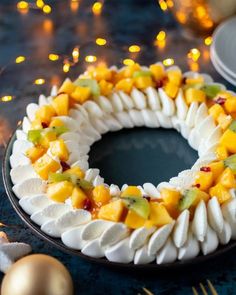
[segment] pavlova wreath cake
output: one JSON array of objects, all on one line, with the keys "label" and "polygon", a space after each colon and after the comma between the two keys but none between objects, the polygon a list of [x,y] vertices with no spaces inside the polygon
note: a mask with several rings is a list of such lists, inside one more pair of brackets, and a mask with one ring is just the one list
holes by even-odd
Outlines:
[{"label": "pavlova wreath cake", "polygon": [[[166,69],[158,63],[146,68],[136,64],[118,70],[114,67],[97,66],[88,70],[73,82],[69,79],[65,80],[59,90],[54,87],[50,97],[40,95],[38,104],[30,103],[26,108],[27,116],[23,119],[22,130],[16,130],[16,138],[10,159],[13,190],[23,210],[29,214],[32,221],[41,227],[41,230],[51,237],[60,238],[67,247],[77,250],[88,256],[99,258],[105,257],[110,261],[124,263],[146,264],[154,261],[159,264],[194,258],[201,253],[206,255],[216,250],[220,243],[224,245],[236,237],[236,201],[235,196],[236,180],[236,97],[234,93],[226,90],[224,86],[213,82],[210,76],[191,72],[183,73],[177,66]],[[138,126],[174,128],[187,140],[192,148],[198,151],[199,158],[191,169],[182,171],[177,176],[157,185],[148,183],[138,186],[123,185],[120,189],[116,184],[106,185],[97,168],[88,168],[88,154],[91,145],[107,132]]]}]

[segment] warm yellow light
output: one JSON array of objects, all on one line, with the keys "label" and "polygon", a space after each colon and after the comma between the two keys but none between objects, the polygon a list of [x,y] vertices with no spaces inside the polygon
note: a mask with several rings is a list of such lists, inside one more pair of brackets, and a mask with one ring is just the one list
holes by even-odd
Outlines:
[{"label": "warm yellow light", "polygon": [[205,38],[204,41],[205,45],[210,46],[211,45],[213,40],[212,36],[209,36]]},{"label": "warm yellow light", "polygon": [[71,0],[70,5],[71,11],[76,12],[78,10],[79,6],[79,1],[77,0]]},{"label": "warm yellow light", "polygon": [[174,59],[172,58],[168,58],[164,60],[163,59],[163,64],[166,66],[170,66],[174,64]]},{"label": "warm yellow light", "polygon": [[49,5],[44,5],[42,10],[44,10],[42,11],[46,14],[50,14],[52,9],[51,8]]},{"label": "warm yellow light", "polygon": [[129,52],[133,53],[140,52],[141,49],[140,46],[136,45],[131,45],[129,48]]},{"label": "warm yellow light", "polygon": [[164,41],[166,39],[166,35],[165,31],[161,31],[157,34],[156,39],[158,41]]},{"label": "warm yellow light", "polygon": [[65,73],[69,72],[70,68],[70,64],[69,63],[65,63],[63,66],[63,70]]},{"label": "warm yellow light", "polygon": [[59,55],[51,53],[51,54],[48,55],[49,60],[53,61],[57,61],[59,59]]},{"label": "warm yellow light", "polygon": [[79,56],[79,48],[77,47],[75,47],[72,52],[73,61],[76,62],[78,62]]},{"label": "warm yellow light", "polygon": [[159,0],[159,3],[161,10],[166,11],[168,8],[167,4],[165,0]]},{"label": "warm yellow light", "polygon": [[12,96],[8,95],[1,97],[1,101],[3,102],[7,102],[12,100],[14,98]]},{"label": "warm yellow light", "polygon": [[187,55],[188,57],[189,58],[196,62],[199,58],[201,54],[199,50],[196,48],[192,48]]},{"label": "warm yellow light", "polygon": [[127,66],[132,65],[135,63],[132,59],[126,58],[128,59],[124,59],[123,62],[123,64]]},{"label": "warm yellow light", "polygon": [[189,67],[191,71],[196,72],[200,71],[199,70],[199,64],[197,62],[193,62],[193,61],[189,63]]},{"label": "warm yellow light", "polygon": [[36,2],[36,6],[39,8],[43,8],[43,7],[45,4],[43,0],[37,0]]},{"label": "warm yellow light", "polygon": [[29,3],[25,1],[21,1],[17,3],[17,6],[18,10],[28,10],[29,6]]},{"label": "warm yellow light", "polygon": [[52,34],[53,28],[53,24],[52,20],[48,19],[45,19],[43,22],[43,28],[46,32],[50,34],[51,32]]},{"label": "warm yellow light", "polygon": [[16,56],[15,63],[17,63],[18,64],[24,62],[26,58],[23,56],[18,56],[17,58]]},{"label": "warm yellow light", "polygon": [[85,57],[85,61],[91,63],[96,61],[97,59],[97,57],[92,55],[89,55]]},{"label": "warm yellow light", "polygon": [[39,85],[41,85],[45,83],[45,79],[41,78],[39,78],[35,80],[34,83],[34,84]]},{"label": "warm yellow light", "polygon": [[95,2],[92,7],[92,12],[96,15],[100,15],[101,14],[103,5],[102,2],[101,2],[97,1],[99,2]]},{"label": "warm yellow light", "polygon": [[174,6],[174,2],[171,0],[167,0],[166,2],[168,7],[171,8]]},{"label": "warm yellow light", "polygon": [[106,39],[102,38],[97,38],[96,40],[96,44],[100,46],[102,46],[106,45],[107,42]]}]

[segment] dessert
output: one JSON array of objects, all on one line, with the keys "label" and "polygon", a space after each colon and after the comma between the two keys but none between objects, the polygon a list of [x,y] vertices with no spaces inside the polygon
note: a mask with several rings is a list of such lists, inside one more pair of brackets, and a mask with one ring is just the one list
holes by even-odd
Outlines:
[{"label": "dessert", "polygon": [[[58,90],[54,88],[50,97],[40,95],[38,104],[32,103],[27,106],[27,115],[22,122],[22,130],[17,130],[10,161],[13,190],[23,210],[30,215],[31,220],[41,227],[42,231],[55,238],[60,238],[67,247],[80,251],[86,255],[97,258],[105,257],[112,262],[143,264],[154,262],[160,264],[193,258],[201,254],[206,255],[216,250],[220,243],[224,245],[236,237],[236,201],[235,196],[236,178],[236,94],[225,89],[223,85],[213,82],[210,76],[192,72],[182,73],[178,66],[165,69],[159,62],[146,68],[136,64],[119,69],[100,66],[90,68],[73,82],[67,78]],[[106,184],[98,169],[88,167],[88,154],[91,145],[107,132],[140,126],[155,128],[174,128],[186,139],[192,148],[198,151],[199,157],[191,169],[185,170],[169,180],[156,185],[150,183],[134,186],[125,184],[120,188],[114,184]]]}]

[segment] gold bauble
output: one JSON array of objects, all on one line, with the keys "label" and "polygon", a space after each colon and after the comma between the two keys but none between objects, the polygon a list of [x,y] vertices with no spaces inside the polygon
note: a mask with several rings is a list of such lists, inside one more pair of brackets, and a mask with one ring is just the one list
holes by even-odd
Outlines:
[{"label": "gold bauble", "polygon": [[9,270],[5,276],[2,282],[1,295],[73,295],[73,285],[71,277],[68,271],[63,264],[56,259],[50,256],[46,255],[38,254],[34,254],[25,257],[17,261]]}]

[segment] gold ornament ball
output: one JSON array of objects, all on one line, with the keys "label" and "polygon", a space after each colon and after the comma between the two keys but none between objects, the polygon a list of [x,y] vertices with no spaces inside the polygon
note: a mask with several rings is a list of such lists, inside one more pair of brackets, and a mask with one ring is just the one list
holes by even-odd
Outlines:
[{"label": "gold ornament ball", "polygon": [[50,256],[41,254],[33,254],[25,257],[17,261],[9,270],[5,276],[2,282],[1,295],[73,295],[73,286],[72,279],[68,271],[63,264],[56,259]]}]

